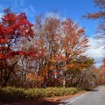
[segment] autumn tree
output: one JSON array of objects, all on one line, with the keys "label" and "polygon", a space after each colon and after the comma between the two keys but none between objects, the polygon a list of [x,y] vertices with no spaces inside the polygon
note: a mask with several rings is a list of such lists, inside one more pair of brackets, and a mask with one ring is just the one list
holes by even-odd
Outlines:
[{"label": "autumn tree", "polygon": [[[63,67],[64,71],[64,76],[66,76],[66,72],[70,70],[71,70],[77,66],[77,63],[73,63],[78,59],[78,57],[84,53],[89,45],[88,44],[88,39],[85,34],[85,29],[80,27],[79,26],[79,25],[71,20],[72,19],[67,18],[66,20],[62,22],[62,39],[61,43],[62,47],[62,53],[64,54],[62,54],[66,59],[65,63],[64,64],[65,66]],[[78,68],[80,66],[79,64]]]},{"label": "autumn tree", "polygon": [[60,26],[60,20],[56,18],[50,17],[43,18],[45,19],[43,20],[42,21],[41,17],[36,17],[36,21],[34,29],[35,32],[36,30],[36,35],[33,41],[33,42],[37,42],[37,48],[41,50],[43,52],[43,56],[39,57],[41,58],[37,60],[37,64],[38,72],[39,75],[43,76],[43,83],[44,81],[43,86],[45,87],[50,84],[51,84],[51,78],[53,81],[54,77],[55,76],[50,76],[55,72],[57,68],[56,66],[57,60],[56,58],[58,54],[59,48],[59,43],[58,41],[60,36],[58,32],[58,30]]},{"label": "autumn tree", "polygon": [[[8,80],[12,77],[12,73],[15,73],[14,68],[18,62],[18,60],[16,60],[16,58],[20,55],[26,55],[30,54],[30,52],[19,50],[18,51],[16,47],[13,46],[23,38],[21,37],[27,37],[28,39],[28,37],[33,35],[32,27],[33,25],[28,21],[26,16],[25,13],[15,14],[17,13],[13,13],[9,10],[11,9],[5,9],[4,12],[5,13],[0,24],[0,85],[5,86],[7,85]],[[14,59],[15,58],[15,61]]]},{"label": "autumn tree", "polygon": [[104,85],[105,83],[105,58],[103,58],[102,65],[100,66],[98,74],[99,74],[98,84],[100,85]]},{"label": "autumn tree", "polygon": [[89,14],[82,16],[85,18],[95,20],[99,20],[100,24],[99,22],[99,25],[97,29],[98,34],[99,32],[98,38],[104,39],[105,37],[105,0],[94,0],[94,2],[95,6],[99,8],[99,11],[94,13],[87,13]]},{"label": "autumn tree", "polygon": [[[94,13],[88,13],[87,15],[83,16],[85,18],[95,20],[99,20],[99,24],[97,28],[97,30],[98,36],[97,34],[96,38],[101,39],[101,43],[100,44],[105,46],[105,40],[104,42],[105,38],[105,0],[94,0],[94,2],[95,6],[99,8],[99,11],[98,11]],[[103,57],[103,65],[100,67],[101,71],[102,69],[104,73],[104,68],[103,70],[104,66],[104,61],[105,61]],[[101,77],[105,77],[103,76],[102,76],[101,72],[99,72],[100,76]]]},{"label": "autumn tree", "polygon": [[57,18],[53,17],[46,17],[44,20],[40,18],[42,17],[37,17],[36,20],[35,27],[34,25],[34,30],[36,34],[34,38],[32,39],[32,43],[34,43],[34,48],[36,45],[37,50],[40,49],[43,53],[44,54],[40,57],[41,58],[34,61],[38,64],[36,64],[36,68],[37,74],[44,77],[44,87],[45,85],[49,86],[53,86],[55,81],[61,81],[60,79],[64,80],[63,79],[63,72],[72,68],[75,67],[75,63],[72,61],[75,61],[81,54],[85,52],[88,46],[88,39],[85,35],[85,30],[84,28],[80,28],[78,24],[74,22],[70,19],[67,19],[63,21]]}]

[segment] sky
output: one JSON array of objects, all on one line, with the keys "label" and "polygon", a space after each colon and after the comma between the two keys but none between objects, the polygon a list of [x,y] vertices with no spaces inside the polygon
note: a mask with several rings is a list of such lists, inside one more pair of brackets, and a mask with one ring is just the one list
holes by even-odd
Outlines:
[{"label": "sky", "polygon": [[89,38],[90,40],[89,44],[92,44],[86,53],[86,54],[94,58],[98,66],[102,65],[101,64],[101,60],[104,55],[103,52],[103,47],[100,47],[96,48],[98,41],[93,38],[94,35],[95,37],[96,32],[97,24],[98,26],[98,21],[96,21],[85,19],[82,18],[82,15],[85,15],[90,12],[93,13],[99,10],[98,8],[94,6],[93,0],[0,0],[0,19],[3,15],[3,10],[6,8],[10,8],[11,10],[11,11],[19,13],[24,12],[26,12],[27,18],[28,16],[29,21],[34,23],[35,19],[35,16],[37,16],[41,14],[46,15],[51,15],[52,11],[57,11],[62,18],[66,18],[66,17],[70,18],[74,21],[78,23],[81,27],[85,27],[86,29],[86,34]]}]

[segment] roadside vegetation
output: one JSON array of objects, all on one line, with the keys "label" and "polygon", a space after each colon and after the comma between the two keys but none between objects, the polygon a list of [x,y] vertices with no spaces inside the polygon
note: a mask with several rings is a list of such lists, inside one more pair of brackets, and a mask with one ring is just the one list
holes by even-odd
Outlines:
[{"label": "roadside vegetation", "polygon": [[72,95],[81,91],[80,89],[74,88],[70,87],[72,88],[65,88],[61,87],[57,88],[59,87],[52,88],[48,87],[50,88],[31,88],[27,89],[23,88],[7,87],[3,88],[1,86],[0,91],[0,101],[2,102],[6,102],[10,101],[9,102],[21,100],[28,99],[36,99],[50,97],[59,96]]}]

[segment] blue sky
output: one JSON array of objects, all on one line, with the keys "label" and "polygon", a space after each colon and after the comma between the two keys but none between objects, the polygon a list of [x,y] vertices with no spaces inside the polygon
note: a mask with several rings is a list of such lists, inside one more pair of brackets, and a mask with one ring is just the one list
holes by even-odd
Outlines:
[{"label": "blue sky", "polygon": [[8,7],[14,12],[20,13],[21,12],[26,12],[28,19],[32,22],[34,22],[35,18],[35,16],[39,15],[40,14],[45,14],[45,15],[51,12],[52,11],[57,10],[63,18],[64,17],[68,17],[77,22],[83,27],[86,27],[86,32],[87,36],[91,36],[95,34],[95,31],[97,26],[97,22],[95,21],[88,20],[84,19],[82,19],[82,15],[83,15],[91,11],[92,12],[94,12],[98,10],[98,8],[95,8],[95,7],[92,0],[0,0],[0,11],[1,15],[4,8],[8,8]]},{"label": "blue sky", "polygon": [[82,15],[89,13],[87,12],[91,12],[93,13],[99,10],[95,7],[93,1],[94,0],[0,0],[0,18],[3,14],[3,11],[4,9],[9,7],[13,12],[21,13],[22,12],[26,12],[26,14],[30,22],[34,22],[35,20],[35,16],[42,14],[46,15],[51,14],[52,11],[57,10],[62,18],[63,18],[67,17],[72,19],[73,21],[78,22],[81,27],[85,27],[86,29],[86,35],[89,37],[91,46],[87,52],[86,52],[89,56],[94,58],[96,61],[98,66],[102,65],[101,64],[102,57],[104,56],[103,53],[103,47],[95,49],[97,48],[93,45],[97,45],[98,42],[93,38],[91,37],[94,36],[96,33],[96,28],[98,24],[98,21],[94,21],[85,19],[82,19]]}]

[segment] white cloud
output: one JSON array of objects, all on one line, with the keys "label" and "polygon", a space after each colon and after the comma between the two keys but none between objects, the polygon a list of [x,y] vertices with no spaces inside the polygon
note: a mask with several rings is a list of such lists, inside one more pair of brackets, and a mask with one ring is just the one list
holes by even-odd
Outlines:
[{"label": "white cloud", "polygon": [[102,44],[103,41],[101,39],[89,38],[90,42],[89,40],[89,45],[91,45],[87,51],[84,53],[90,57],[94,58],[94,59],[96,63],[97,68],[98,67],[102,65],[102,59],[104,56],[105,49],[103,49],[104,47]]},{"label": "white cloud", "polygon": [[51,17],[60,19],[61,17],[59,13],[57,12],[55,12],[51,11],[53,12],[48,12],[45,17]]}]

